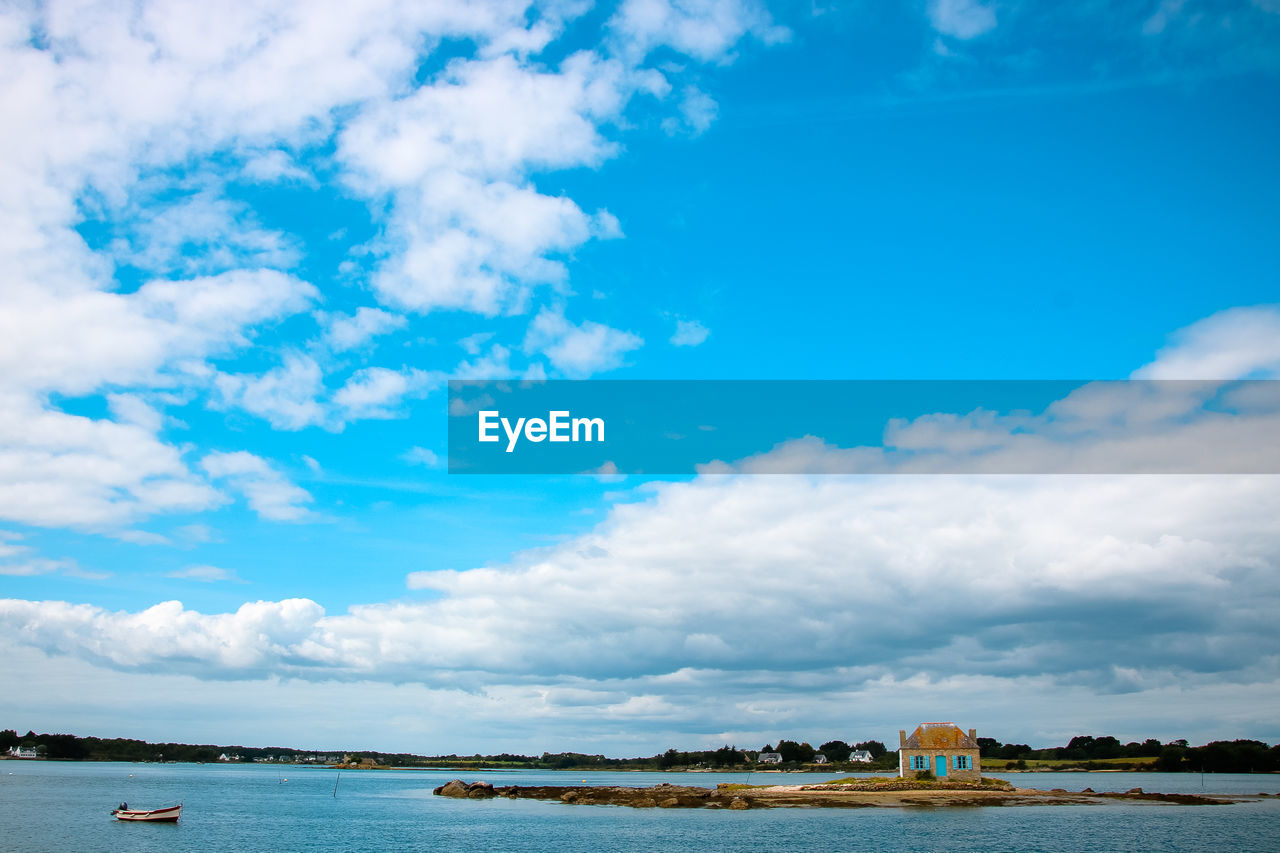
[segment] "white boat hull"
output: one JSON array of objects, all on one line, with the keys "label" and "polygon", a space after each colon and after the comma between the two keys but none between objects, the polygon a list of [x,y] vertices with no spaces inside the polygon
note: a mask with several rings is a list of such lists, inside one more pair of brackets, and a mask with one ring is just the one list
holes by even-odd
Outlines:
[{"label": "white boat hull", "polygon": [[111,812],[119,821],[167,822],[175,822],[179,819],[182,808],[181,804],[176,806],[153,810],[116,809]]}]

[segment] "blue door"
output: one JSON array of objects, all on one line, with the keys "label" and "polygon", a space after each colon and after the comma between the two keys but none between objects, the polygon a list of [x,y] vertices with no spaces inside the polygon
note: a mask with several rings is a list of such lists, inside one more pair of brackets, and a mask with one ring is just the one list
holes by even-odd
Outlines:
[{"label": "blue door", "polygon": [[947,760],[945,756],[935,756],[935,765],[936,767],[935,776],[939,778],[945,777],[947,774]]}]

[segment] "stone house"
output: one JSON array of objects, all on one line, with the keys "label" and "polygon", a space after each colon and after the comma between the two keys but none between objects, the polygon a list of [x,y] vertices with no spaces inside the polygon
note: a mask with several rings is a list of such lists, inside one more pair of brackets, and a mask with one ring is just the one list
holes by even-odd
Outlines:
[{"label": "stone house", "polygon": [[899,752],[900,778],[913,778],[926,771],[938,779],[947,778],[968,781],[980,780],[980,758],[975,729],[970,729],[967,735],[952,722],[932,722],[920,724],[908,738],[904,729],[900,731],[900,747]]},{"label": "stone house", "polygon": [[758,763],[765,764],[778,764],[782,763],[782,757],[781,753],[775,752],[760,752],[758,759]]}]

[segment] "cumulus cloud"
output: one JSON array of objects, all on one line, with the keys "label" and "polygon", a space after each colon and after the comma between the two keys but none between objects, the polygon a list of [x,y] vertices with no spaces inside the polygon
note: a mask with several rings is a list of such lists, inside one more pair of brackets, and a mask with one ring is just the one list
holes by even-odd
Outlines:
[{"label": "cumulus cloud", "polygon": [[332,348],[339,353],[360,347],[373,338],[388,332],[404,328],[408,323],[404,317],[377,308],[362,306],[352,315],[338,315],[329,320],[328,339]]},{"label": "cumulus cloud", "polygon": [[[384,0],[353,4],[283,0],[216,11],[147,2],[129,8],[91,1],[8,6],[0,15],[0,98],[10,132],[0,142],[0,262],[6,272],[0,316],[0,388],[25,420],[10,418],[0,441],[0,516],[37,524],[120,525],[163,511],[210,508],[220,497],[182,465],[182,452],[163,437],[164,408],[175,401],[246,410],[280,429],[339,428],[351,417],[385,417],[394,411],[395,384],[414,375],[390,366],[360,365],[367,372],[331,377],[350,366],[328,356],[358,349],[376,336],[407,326],[405,317],[371,305],[331,319],[310,350],[279,352],[278,366],[257,372],[233,361],[274,327],[323,301],[319,289],[295,276],[304,242],[253,209],[264,192],[319,192],[321,176],[367,204],[376,232],[343,268],[392,308],[421,312],[454,308],[486,315],[528,311],[539,288],[565,289],[567,255],[588,240],[621,236],[616,216],[537,189],[537,172],[599,164],[618,154],[624,111],[639,96],[666,96],[679,72],[645,67],[644,56],[664,43],[695,56],[723,60],[743,36],[776,36],[761,8],[742,2],[677,3],[653,16],[630,9],[609,32],[619,41],[552,60],[533,58],[588,7],[555,3],[532,14],[526,1],[440,2],[410,7]],[[565,368],[581,376],[594,362],[609,367],[634,341],[625,334],[585,322],[548,344]],[[114,395],[110,417],[88,421],[59,412],[50,395]],[[420,80],[423,59],[445,40],[475,48]],[[711,119],[709,108],[688,102],[686,112],[699,128]],[[145,445],[147,458],[130,473],[119,463]],[[511,348],[494,341],[486,357],[495,366]],[[315,151],[333,151],[317,169]]]},{"label": "cumulus cloud", "polygon": [[201,467],[212,478],[226,480],[233,488],[242,493],[252,509],[265,519],[281,521],[295,521],[307,519],[309,512],[304,505],[312,500],[311,494],[291,483],[266,460],[245,451],[209,453],[201,461]]},{"label": "cumulus cloud", "polygon": [[676,329],[670,339],[670,343],[679,347],[695,347],[701,345],[710,334],[710,330],[699,321],[684,319],[676,319]]},{"label": "cumulus cloud", "polygon": [[334,394],[333,401],[346,419],[385,419],[400,416],[399,406],[407,395],[424,392],[432,383],[431,377],[424,371],[410,370],[398,371],[376,367],[359,370]]},{"label": "cumulus cloud", "polygon": [[884,428],[882,444],[840,448],[814,436],[782,442],[770,450],[729,463],[718,460],[698,467],[702,473],[803,473],[1170,474],[1174,473],[1239,474],[1280,472],[1280,450],[1273,439],[1280,429],[1280,387],[1270,382],[1166,381],[1122,381],[1086,383],[1038,412],[974,410],[967,413],[938,412],[907,419],[890,419]]},{"label": "cumulus cloud", "polygon": [[1134,373],[1134,378],[1153,379],[1191,379],[1280,378],[1280,307],[1272,305],[1228,309],[1201,320],[1175,333],[1169,345],[1160,350],[1155,360]]},{"label": "cumulus cloud", "polygon": [[997,22],[995,9],[976,0],[931,0],[928,7],[928,14],[930,22],[939,33],[964,40],[975,38],[995,28]]},{"label": "cumulus cloud", "polygon": [[222,504],[222,497],[189,468],[180,450],[159,440],[150,425],[89,418],[47,409],[24,394],[0,394],[0,517],[30,525],[104,531],[126,526],[155,513],[206,510]]},{"label": "cumulus cloud", "polygon": [[786,28],[775,25],[764,5],[753,0],[624,0],[611,22],[614,31],[621,37],[623,51],[638,59],[658,47],[667,47],[703,61],[724,60],[735,45],[748,34],[766,43],[785,41],[790,35]]},{"label": "cumulus cloud", "polygon": [[[262,630],[236,630],[240,648],[228,654],[225,631],[244,622],[244,614],[204,615],[170,603],[138,614],[110,613],[99,608],[7,601],[0,608],[7,635],[50,651],[93,657],[102,635],[121,638],[110,660],[117,667],[165,670],[186,666],[193,649],[205,649],[199,660],[227,678],[256,677],[266,672],[312,678],[467,679],[500,686],[525,677],[600,680],[751,671],[765,683],[784,683],[798,673],[843,673],[852,688],[886,678],[943,680],[959,674],[996,679],[1047,677],[1064,685],[1088,682],[1103,693],[1118,688],[1117,667],[1132,671],[1147,685],[1167,685],[1185,672],[1234,678],[1272,669],[1252,652],[1277,640],[1272,613],[1280,590],[1271,571],[1280,540],[1262,533],[1280,508],[1280,490],[1267,478],[747,478],[662,485],[647,502],[617,507],[597,530],[502,568],[414,573],[408,585],[436,593],[429,601],[362,605],[332,616],[306,600],[247,605]],[[138,619],[151,626],[139,642],[126,640]],[[768,611],[769,632],[742,616]],[[162,642],[170,633],[187,638],[175,647]]]},{"label": "cumulus cloud", "polygon": [[411,464],[423,466],[429,468],[435,468],[441,466],[441,461],[440,456],[430,449],[414,446],[400,456],[405,461]]},{"label": "cumulus cloud", "polygon": [[570,376],[583,376],[621,366],[623,355],[642,346],[643,340],[634,334],[591,321],[575,324],[565,318],[562,313],[544,309],[531,323],[523,345],[526,353],[539,352],[544,354],[555,368]]},{"label": "cumulus cloud", "polygon": [[694,86],[687,86],[684,91],[679,108],[679,117],[670,117],[662,122],[663,129],[671,136],[684,131],[694,136],[700,135],[710,128],[718,114],[718,104],[707,94]]},{"label": "cumulus cloud", "polygon": [[295,241],[282,232],[261,227],[247,204],[233,202],[212,190],[204,189],[170,203],[160,203],[147,199],[133,204],[137,211],[122,215],[130,224],[129,233],[112,243],[112,254],[119,261],[154,273],[184,275],[218,272],[231,268],[291,268],[301,259],[301,252]]},{"label": "cumulus cloud", "polygon": [[633,93],[661,84],[656,78],[585,51],[567,58],[555,73],[533,70],[510,56],[454,62],[440,79],[402,99],[387,102],[357,118],[341,135],[339,153],[350,171],[349,182],[366,195],[391,199],[386,241],[395,250],[372,279],[382,299],[414,311],[456,307],[487,314],[520,307],[531,286],[564,281],[566,269],[556,257],[592,238],[614,236],[617,221],[604,211],[589,215],[568,198],[541,194],[524,176],[531,169],[598,164],[615,153],[618,147],[601,133],[601,123],[616,120]]},{"label": "cumulus cloud", "polygon": [[264,418],[278,429],[296,430],[326,422],[326,412],[319,399],[324,392],[322,368],[312,356],[297,352],[285,353],[282,364],[264,373],[256,375],[225,374],[217,377],[215,381],[225,403],[237,406]]}]

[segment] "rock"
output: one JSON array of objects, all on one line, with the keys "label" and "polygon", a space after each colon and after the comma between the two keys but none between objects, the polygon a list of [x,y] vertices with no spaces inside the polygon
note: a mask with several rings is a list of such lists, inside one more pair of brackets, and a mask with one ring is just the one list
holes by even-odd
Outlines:
[{"label": "rock", "polygon": [[661,808],[670,808],[679,807],[680,804],[678,798],[674,797],[670,797],[661,801],[656,805]]},{"label": "rock", "polygon": [[728,808],[734,810],[742,810],[749,809],[749,804],[740,798],[734,798],[729,804]]},{"label": "rock", "polygon": [[1084,794],[1088,794],[1095,793],[1095,792],[1091,787],[1087,787],[1080,792],[1080,793]]},{"label": "rock", "polygon": [[1140,787],[1136,787],[1128,790],[1126,793],[1129,794],[1136,794],[1140,795],[1144,793],[1143,789]]},{"label": "rock", "polygon": [[466,798],[469,793],[467,784],[461,780],[456,779],[434,789],[434,794],[441,796],[459,798]]},{"label": "rock", "polygon": [[573,803],[577,801],[579,794],[575,791],[569,791],[561,795],[559,799],[565,803]]}]

